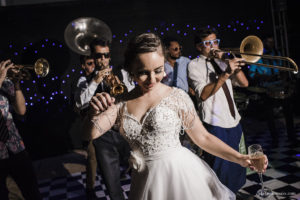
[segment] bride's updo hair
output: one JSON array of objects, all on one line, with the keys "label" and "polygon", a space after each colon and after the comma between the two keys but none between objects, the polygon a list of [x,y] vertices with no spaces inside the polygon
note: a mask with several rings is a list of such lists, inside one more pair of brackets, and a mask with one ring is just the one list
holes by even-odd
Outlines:
[{"label": "bride's updo hair", "polygon": [[136,59],[138,54],[153,52],[157,52],[163,56],[164,54],[164,48],[163,50],[161,39],[156,34],[152,33],[144,33],[135,37],[130,40],[126,50],[125,53],[125,59],[124,68],[131,76],[133,73],[133,63],[134,63]]}]

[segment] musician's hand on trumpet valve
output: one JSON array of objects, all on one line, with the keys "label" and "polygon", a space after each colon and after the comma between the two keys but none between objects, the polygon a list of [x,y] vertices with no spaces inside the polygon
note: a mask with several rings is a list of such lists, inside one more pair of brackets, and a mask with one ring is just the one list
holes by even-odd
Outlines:
[{"label": "musician's hand on trumpet valve", "polygon": [[94,79],[95,82],[99,84],[100,83],[102,82],[105,77],[109,75],[112,69],[110,68],[107,68],[103,69],[99,71],[98,72],[95,76]]},{"label": "musician's hand on trumpet valve", "polygon": [[110,74],[106,77],[108,78],[106,79],[108,83],[109,81],[110,85],[118,85],[122,84],[122,83],[118,77],[113,75],[114,74]]},{"label": "musician's hand on trumpet valve", "polygon": [[7,77],[15,84],[19,84],[20,80],[29,80],[30,76],[31,76],[29,72],[29,71],[22,69],[25,67],[22,65],[14,65],[14,67],[9,70],[7,74]]},{"label": "musician's hand on trumpet valve", "polygon": [[7,75],[7,70],[13,67],[13,62],[12,64],[10,60],[5,60],[7,61],[1,61],[0,66],[0,86],[2,86],[2,84],[5,79]]},{"label": "musician's hand on trumpet valve", "polygon": [[20,69],[24,67],[21,65],[15,65],[10,61],[12,60],[5,60],[7,61],[2,61],[0,64],[0,84],[1,86],[6,77],[7,78],[11,79],[14,84],[18,83],[24,77],[22,73],[20,73]]}]

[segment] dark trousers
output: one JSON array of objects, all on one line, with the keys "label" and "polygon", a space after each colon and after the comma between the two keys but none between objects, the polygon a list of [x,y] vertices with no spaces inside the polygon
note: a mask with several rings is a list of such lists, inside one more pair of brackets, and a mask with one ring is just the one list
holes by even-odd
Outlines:
[{"label": "dark trousers", "polygon": [[121,187],[120,178],[120,164],[123,160],[127,160],[129,156],[129,151],[130,149],[128,144],[120,134],[120,133],[113,131],[109,131],[102,136],[94,140],[93,142],[95,149],[96,157],[99,169],[102,177],[109,193],[110,199],[115,200],[124,200],[123,191]]},{"label": "dark trousers", "polygon": [[6,184],[6,179],[9,174],[12,177],[20,189],[23,195],[26,200],[40,200],[42,199],[39,191],[37,181],[32,164],[31,159],[26,151],[23,151],[17,154],[10,154],[10,157],[8,159],[0,160],[0,200],[8,200],[8,190]]},{"label": "dark trousers", "polygon": [[97,171],[97,162],[95,153],[95,149],[92,141],[88,142],[87,143],[87,155],[86,172],[86,190],[89,191],[93,191],[94,189],[95,182]]},{"label": "dark trousers", "polygon": [[[210,166],[215,172],[221,182],[233,192],[237,193],[240,188],[245,184],[246,180],[246,169],[238,164],[216,157],[204,151],[202,157]],[[237,151],[239,151],[239,144],[241,139],[242,133],[242,129],[240,124],[233,128],[223,128],[203,123],[203,124],[208,131],[209,132],[217,137],[225,143],[230,146]]]}]

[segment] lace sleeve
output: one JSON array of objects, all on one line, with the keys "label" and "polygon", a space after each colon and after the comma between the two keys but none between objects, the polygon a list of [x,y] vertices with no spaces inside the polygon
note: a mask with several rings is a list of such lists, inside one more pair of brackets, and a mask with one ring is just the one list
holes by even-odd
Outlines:
[{"label": "lace sleeve", "polygon": [[118,131],[119,130],[119,126],[120,116],[119,118],[120,103],[117,104],[111,107],[107,110],[91,118],[90,120],[94,126],[98,131],[100,135],[99,136],[103,135],[106,132],[111,128]]},{"label": "lace sleeve", "polygon": [[121,122],[122,110],[124,109],[122,109],[124,105],[124,102],[119,102],[118,104],[117,102],[117,106],[116,104],[118,110],[117,112],[117,116],[114,126],[113,124],[113,129],[119,131],[119,130],[121,126]]},{"label": "lace sleeve", "polygon": [[181,120],[183,130],[191,129],[193,127],[194,123],[195,120],[197,116],[197,111],[196,113],[195,107],[191,99],[185,91],[179,90],[178,95],[178,113]]}]

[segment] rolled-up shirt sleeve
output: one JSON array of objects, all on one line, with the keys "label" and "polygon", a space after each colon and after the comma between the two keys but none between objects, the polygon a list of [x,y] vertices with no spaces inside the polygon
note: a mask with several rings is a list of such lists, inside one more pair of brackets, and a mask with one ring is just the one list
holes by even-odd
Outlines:
[{"label": "rolled-up shirt sleeve", "polygon": [[93,96],[99,84],[98,84],[94,81],[90,81],[92,82],[88,83],[86,77],[80,77],[77,84],[77,88],[74,95],[76,107],[80,109],[87,107],[89,102]]},{"label": "rolled-up shirt sleeve", "polygon": [[204,88],[207,84],[207,75],[206,77],[207,70],[205,66],[205,63],[202,64],[202,61],[197,62],[195,59],[188,64],[188,81],[191,88],[195,91],[197,98],[200,98],[202,92]]}]

